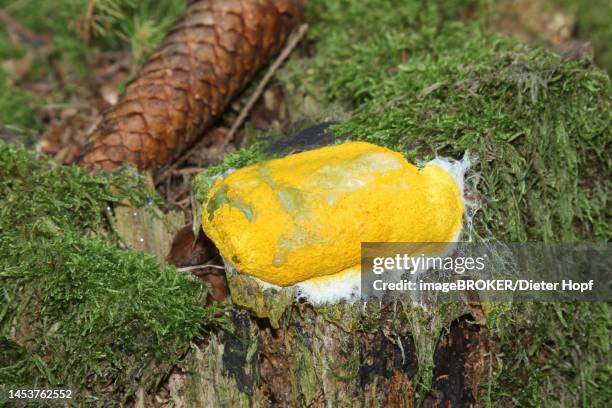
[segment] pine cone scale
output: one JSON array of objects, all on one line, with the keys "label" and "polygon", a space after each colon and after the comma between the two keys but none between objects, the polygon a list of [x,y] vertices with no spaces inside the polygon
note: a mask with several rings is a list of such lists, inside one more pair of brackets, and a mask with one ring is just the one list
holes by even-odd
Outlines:
[{"label": "pine cone scale", "polygon": [[193,143],[203,130],[214,121],[263,64],[280,51],[301,14],[301,0],[199,0],[191,3],[169,31],[165,39],[143,67],[135,80],[129,84],[117,104],[105,113],[100,124],[94,131],[80,159],[81,164],[92,169],[110,170],[126,162],[132,162],[141,170],[155,170],[167,164]]}]

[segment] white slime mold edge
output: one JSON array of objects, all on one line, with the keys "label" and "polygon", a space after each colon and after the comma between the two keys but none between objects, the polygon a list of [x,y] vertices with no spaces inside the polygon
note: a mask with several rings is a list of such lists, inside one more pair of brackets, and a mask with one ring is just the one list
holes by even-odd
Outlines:
[{"label": "white slime mold edge", "polygon": [[[342,300],[352,303],[360,299],[361,291],[361,276],[357,271],[359,266],[354,266],[324,279],[312,279],[297,283],[291,286],[281,287],[264,281],[254,277],[250,277],[259,283],[263,290],[270,289],[274,289],[280,291],[291,290],[296,292],[296,298],[305,298],[314,305],[318,305],[326,303],[336,303]],[[464,188],[465,184],[464,179],[465,174],[470,167],[471,162],[467,152],[461,160],[454,160],[441,157],[437,157],[426,164],[425,167],[431,164],[437,165],[450,174],[457,184],[461,192],[461,198],[465,207]],[[456,242],[462,232],[461,228],[449,245],[449,250],[443,256],[447,255],[452,252],[455,245],[451,243]],[[233,266],[224,260],[225,266],[240,274]]]}]

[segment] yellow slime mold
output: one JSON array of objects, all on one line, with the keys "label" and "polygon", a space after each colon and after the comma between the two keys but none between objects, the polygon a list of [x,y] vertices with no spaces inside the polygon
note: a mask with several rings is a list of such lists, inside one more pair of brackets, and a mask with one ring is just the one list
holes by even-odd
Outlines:
[{"label": "yellow slime mold", "polygon": [[449,242],[456,238],[461,229],[464,208],[461,188],[450,174],[434,162],[421,169],[411,164],[399,153],[366,142],[349,142],[292,155],[243,168],[217,180],[209,192],[203,207],[203,228],[225,258],[238,270],[277,286],[287,286],[314,278],[319,281],[360,263],[360,242]]}]

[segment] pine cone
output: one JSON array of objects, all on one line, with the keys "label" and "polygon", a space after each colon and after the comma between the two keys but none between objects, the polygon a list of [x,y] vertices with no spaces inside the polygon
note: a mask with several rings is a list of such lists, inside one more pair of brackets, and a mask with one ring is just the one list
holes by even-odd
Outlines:
[{"label": "pine cone", "polygon": [[191,2],[169,31],[162,43],[144,66],[136,79],[128,85],[119,102],[105,113],[100,124],[93,132],[79,160],[83,166],[97,170],[110,170],[126,162],[132,162],[141,170],[156,169],[170,162],[193,142],[223,111],[228,104],[271,57],[281,50],[302,12],[302,0],[198,0]]}]

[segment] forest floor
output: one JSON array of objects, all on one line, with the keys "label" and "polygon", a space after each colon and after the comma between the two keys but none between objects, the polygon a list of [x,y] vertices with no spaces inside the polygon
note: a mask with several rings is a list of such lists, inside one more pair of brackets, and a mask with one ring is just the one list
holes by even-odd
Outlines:
[{"label": "forest floor", "polygon": [[[307,34],[262,94],[229,145],[225,138],[263,75],[258,75],[182,163],[150,177],[126,168],[111,174],[90,174],[71,164],[104,110],[111,106],[186,4],[181,0],[136,3],[129,0],[0,1],[0,277],[3,301],[0,305],[0,385],[67,385],[80,392],[84,403],[137,402],[141,391],[157,396],[160,406],[168,396],[167,376],[186,355],[191,344],[204,342],[210,333],[230,329],[230,305],[223,303],[223,277],[213,268],[181,269],[165,264],[172,237],[196,216],[201,195],[197,174],[211,175],[281,154],[269,145],[310,125],[331,121],[336,137],[365,140],[400,151],[410,160],[426,161],[438,154],[459,159],[468,149],[475,163],[467,178],[473,212],[466,238],[514,241],[609,241],[612,236],[609,213],[611,88],[608,74],[612,68],[612,6],[606,1],[541,0],[535,1],[438,0],[434,1],[310,0],[306,7]],[[484,304],[481,322],[487,329],[486,380],[477,386],[478,399],[483,406],[606,406],[612,398],[609,355],[610,319],[607,303]],[[169,262],[182,267],[220,261],[206,242],[197,254],[186,250],[195,239],[186,228],[171,250]],[[445,362],[444,336],[436,334],[431,352],[432,366]],[[419,401],[440,385],[424,371],[420,373]],[[466,320],[455,319],[445,327],[449,333],[472,330]],[[151,225],[130,237],[133,223]]]}]

